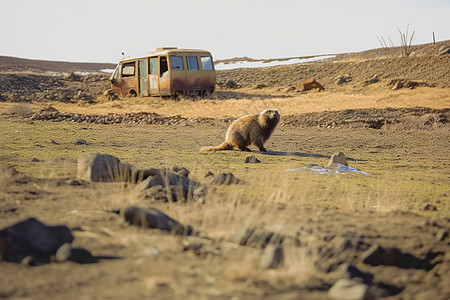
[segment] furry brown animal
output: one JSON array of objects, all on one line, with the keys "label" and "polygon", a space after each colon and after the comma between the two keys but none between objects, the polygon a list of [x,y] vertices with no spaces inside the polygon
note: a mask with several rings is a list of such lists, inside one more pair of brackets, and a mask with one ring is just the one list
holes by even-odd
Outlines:
[{"label": "furry brown animal", "polygon": [[266,109],[259,113],[249,115],[241,117],[234,121],[229,127],[227,131],[225,141],[220,145],[216,147],[204,147],[199,151],[209,151],[230,150],[236,147],[243,151],[252,151],[246,146],[252,144],[258,147],[260,151],[267,151],[264,147],[264,143],[270,136],[280,120],[280,115],[277,109]]}]

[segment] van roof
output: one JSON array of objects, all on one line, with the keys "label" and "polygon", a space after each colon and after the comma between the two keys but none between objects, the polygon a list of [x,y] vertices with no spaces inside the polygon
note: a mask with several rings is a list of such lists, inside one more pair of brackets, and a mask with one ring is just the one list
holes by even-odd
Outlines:
[{"label": "van roof", "polygon": [[120,61],[121,62],[129,61],[134,60],[145,58],[151,56],[164,55],[166,54],[177,53],[181,54],[186,53],[196,53],[205,54],[211,56],[211,54],[209,51],[198,49],[179,49],[175,47],[163,47],[161,48],[156,48],[156,51],[149,52],[147,55],[145,55],[134,57],[130,57],[130,56],[122,58]]}]

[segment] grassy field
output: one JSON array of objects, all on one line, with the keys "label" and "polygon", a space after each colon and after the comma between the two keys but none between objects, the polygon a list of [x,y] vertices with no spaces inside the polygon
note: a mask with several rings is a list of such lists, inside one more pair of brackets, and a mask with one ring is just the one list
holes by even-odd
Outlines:
[{"label": "grassy field", "polygon": [[[244,160],[249,153],[237,151],[226,151],[214,153],[199,153],[201,146],[220,144],[227,126],[211,126],[204,124],[194,126],[136,125],[100,125],[68,123],[40,122],[30,123],[12,119],[1,119],[0,129],[4,133],[1,148],[2,156],[1,163],[15,166],[20,171],[38,177],[76,177],[76,163],[79,155],[92,152],[107,153],[118,157],[123,161],[141,168],[183,166],[190,170],[192,179],[207,183],[204,175],[209,171],[214,173],[231,172],[246,183],[231,187],[220,188],[227,192],[244,196],[243,201],[272,202],[293,205],[310,205],[353,210],[368,209],[386,210],[401,209],[422,213],[426,203],[437,207],[439,214],[445,215],[449,213],[448,151],[448,134],[444,131],[388,131],[368,129],[326,129],[308,128],[302,129],[285,126],[279,128],[267,145],[268,153],[256,153],[261,164],[245,164]],[[318,174],[306,169],[309,164],[326,165],[330,156],[337,151],[343,151],[349,159],[349,166],[371,174],[367,176],[360,174]],[[76,145],[78,139],[86,141],[85,145]],[[288,169],[300,169],[296,171],[287,172]]]}]

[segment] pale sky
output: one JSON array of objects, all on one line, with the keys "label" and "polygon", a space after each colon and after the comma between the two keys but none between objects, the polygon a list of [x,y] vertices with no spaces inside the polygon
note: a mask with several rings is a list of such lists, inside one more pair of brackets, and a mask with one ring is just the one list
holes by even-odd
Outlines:
[{"label": "pale sky", "polygon": [[123,51],[127,55],[144,55],[158,47],[173,46],[184,48],[205,49],[211,51],[215,59],[247,56],[254,58],[280,58],[322,54],[331,54],[361,51],[381,47],[377,36],[389,37],[397,47],[400,43],[398,27],[405,32],[408,22],[411,31],[415,30],[413,44],[431,43],[433,31],[438,41],[450,39],[450,0],[297,0],[141,0],[0,0],[0,55],[39,59],[85,62],[118,62]]}]

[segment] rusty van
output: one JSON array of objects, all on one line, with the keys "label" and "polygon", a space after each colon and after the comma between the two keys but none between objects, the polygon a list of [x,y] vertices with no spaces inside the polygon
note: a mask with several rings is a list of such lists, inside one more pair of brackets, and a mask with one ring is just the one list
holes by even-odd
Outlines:
[{"label": "rusty van", "polygon": [[132,58],[128,57],[121,59],[110,78],[112,90],[118,95],[145,96],[158,96],[203,95],[213,92],[216,84],[216,74],[211,53],[204,50],[197,50],[179,49],[171,47],[167,48],[157,48],[155,52],[151,52],[147,55],[142,57]]}]

